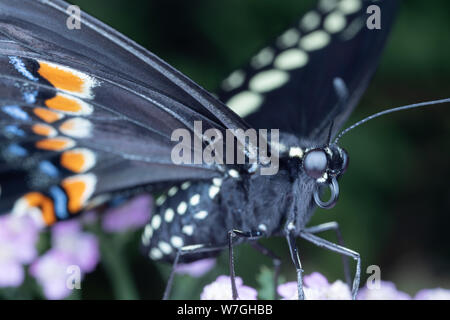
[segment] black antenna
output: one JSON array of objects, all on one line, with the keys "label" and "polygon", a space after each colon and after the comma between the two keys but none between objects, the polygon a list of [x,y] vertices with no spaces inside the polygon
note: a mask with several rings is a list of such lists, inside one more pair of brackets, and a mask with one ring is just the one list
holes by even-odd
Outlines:
[{"label": "black antenna", "polygon": [[446,99],[437,100],[425,102],[418,103],[404,106],[394,108],[382,111],[367,117],[357,122],[344,130],[338,135],[334,141],[334,144],[338,144],[337,143],[342,137],[344,135],[355,128],[368,121],[383,115],[399,111],[410,109],[427,106],[445,103],[449,103],[450,102],[450,98],[446,98]]},{"label": "black antenna", "polygon": [[334,125],[334,121],[332,120],[330,124],[330,126],[328,136],[327,143],[328,145],[331,144],[332,134],[332,130]]}]

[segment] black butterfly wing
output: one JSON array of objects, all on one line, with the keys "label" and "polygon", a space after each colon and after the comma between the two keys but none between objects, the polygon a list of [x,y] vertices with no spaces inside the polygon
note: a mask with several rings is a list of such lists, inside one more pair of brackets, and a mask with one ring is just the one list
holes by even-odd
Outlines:
[{"label": "black butterfly wing", "polygon": [[[322,143],[326,142],[327,129],[334,120],[333,135],[339,130],[363,94],[376,67],[390,28],[393,22],[397,4],[394,0],[377,1],[365,0],[341,0],[339,1],[319,1],[318,7],[306,13],[298,22],[276,39],[273,44],[263,49],[253,57],[248,65],[234,72],[223,81],[219,95],[220,99],[253,126],[259,128],[276,128]],[[370,15],[366,10],[372,5],[379,6],[381,15],[381,29],[368,29],[366,22]]]},{"label": "black butterfly wing", "polygon": [[94,196],[117,190],[164,182],[211,178],[223,174],[224,167],[220,165],[175,165],[171,159],[171,151],[175,142],[170,140],[173,130],[183,128],[193,134],[193,120],[202,121],[204,129],[247,128],[246,124],[235,114],[204,90],[149,52],[89,16],[82,14],[82,26],[80,30],[71,30],[66,27],[67,15],[65,11],[69,5],[61,1],[7,1],[0,2],[0,106],[2,116],[0,120],[0,182],[1,188],[0,211],[9,210],[14,202],[15,211],[37,209],[47,224],[76,213],[86,207]]}]

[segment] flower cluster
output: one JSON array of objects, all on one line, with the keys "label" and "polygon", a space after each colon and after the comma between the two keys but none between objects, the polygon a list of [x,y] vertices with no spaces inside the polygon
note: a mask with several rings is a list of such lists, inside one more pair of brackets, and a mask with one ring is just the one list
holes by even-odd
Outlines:
[{"label": "flower cluster", "polygon": [[[90,225],[96,223],[100,217],[94,212],[84,214],[81,218],[58,223],[48,231],[39,227],[30,216],[0,215],[0,288],[9,287],[19,287],[24,281],[27,267],[29,264],[29,274],[35,278],[42,288],[44,295],[47,299],[63,299],[71,294],[73,286],[69,283],[73,270],[78,270],[80,274],[80,280],[86,274],[94,271],[100,260],[99,242],[95,234],[84,230],[84,225]],[[101,216],[102,229],[107,232],[124,232],[138,229],[147,223],[150,217],[152,202],[151,196],[139,196],[123,204],[110,209]],[[48,233],[51,237],[51,247],[39,256],[37,247],[40,237]]]},{"label": "flower cluster", "polygon": [[[303,288],[306,300],[351,300],[351,291],[347,284],[340,280],[330,283],[321,273],[315,272],[311,274],[304,276],[303,281],[304,286]],[[366,286],[361,289],[357,297],[358,300],[408,300],[413,298],[406,293],[398,290],[393,282],[384,281],[380,281],[378,286]],[[214,282],[204,287],[203,291],[200,297],[203,300],[210,300],[231,299],[231,291],[230,278],[226,276],[219,276]],[[419,300],[450,300],[450,290],[439,288],[435,289],[425,289],[420,291],[415,295],[414,299]],[[298,300],[297,282],[288,282],[278,286],[277,291],[281,298],[285,300]],[[240,299],[247,300],[255,300],[257,296],[257,290],[244,285],[241,278],[236,278],[237,287]]]},{"label": "flower cluster", "polygon": [[37,257],[36,243],[39,237],[39,229],[31,218],[27,217],[13,217],[9,215],[0,216],[0,287],[17,287],[23,283],[25,276],[24,266],[32,262]]},{"label": "flower cluster", "polygon": [[78,220],[70,220],[72,221],[61,222],[52,228],[52,247],[36,260],[32,264],[30,268],[30,274],[35,277],[42,287],[45,295],[48,299],[61,299],[67,297],[71,292],[71,287],[67,284],[70,268],[72,265],[80,270],[80,276],[93,271],[98,263],[100,258],[98,240],[94,235],[87,232],[82,231],[82,226]]},{"label": "flower cluster", "polygon": [[[232,293],[230,283],[230,277],[221,275],[212,283],[204,287],[204,288],[200,296],[201,300],[232,300]],[[237,290],[239,294],[240,299],[245,300],[257,300],[257,291],[251,287],[243,285],[243,281],[240,277],[236,277],[236,284]]]}]

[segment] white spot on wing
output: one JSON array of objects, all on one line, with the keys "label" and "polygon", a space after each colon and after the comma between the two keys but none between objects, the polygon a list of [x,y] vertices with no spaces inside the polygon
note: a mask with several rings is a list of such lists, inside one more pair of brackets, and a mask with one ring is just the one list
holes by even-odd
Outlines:
[{"label": "white spot on wing", "polygon": [[296,29],[292,28],[283,33],[277,40],[277,45],[282,48],[286,48],[295,45],[298,41],[300,37],[299,33]]},{"label": "white spot on wing", "polygon": [[268,65],[272,62],[274,55],[274,50],[271,48],[265,48],[260,51],[257,55],[252,58],[250,64],[255,68],[261,68]]},{"label": "white spot on wing", "polygon": [[287,72],[280,70],[273,69],[271,70],[263,71],[257,74],[250,80],[249,84],[249,88],[254,91],[259,92],[267,92],[278,88],[284,85],[289,79],[289,75]]},{"label": "white spot on wing", "polygon": [[312,51],[324,48],[330,41],[330,35],[324,31],[320,30],[317,30],[303,37],[300,41],[300,45],[304,50],[308,51]]},{"label": "white spot on wing", "polygon": [[362,4],[361,1],[362,0],[343,0],[339,3],[338,8],[342,13],[343,13],[347,15],[353,14],[354,13],[361,9]]},{"label": "white spot on wing", "polygon": [[307,31],[311,31],[315,29],[319,26],[321,21],[321,17],[318,13],[314,11],[309,11],[311,12],[306,13],[302,19],[300,23],[300,27],[304,30]]},{"label": "white spot on wing", "polygon": [[241,70],[236,70],[227,77],[222,83],[222,88],[225,90],[229,91],[234,89],[242,85],[245,79],[245,73]]},{"label": "white spot on wing", "polygon": [[254,112],[259,108],[263,101],[263,97],[259,94],[254,92],[248,91],[244,91],[237,94],[230,99],[226,104],[237,114],[242,117],[245,117],[250,114]]},{"label": "white spot on wing", "polygon": [[334,9],[338,4],[338,0],[320,0],[318,6],[320,10],[324,12],[328,12]]},{"label": "white spot on wing", "polygon": [[276,59],[274,63],[274,66],[280,69],[286,70],[290,70],[303,67],[303,66],[307,64],[308,60],[308,54],[303,51],[299,49],[289,49],[280,54]]},{"label": "white spot on wing", "polygon": [[324,28],[327,32],[332,33],[336,33],[341,31],[345,28],[346,24],[346,19],[344,15],[339,12],[335,12],[331,13],[325,18],[324,23]]}]

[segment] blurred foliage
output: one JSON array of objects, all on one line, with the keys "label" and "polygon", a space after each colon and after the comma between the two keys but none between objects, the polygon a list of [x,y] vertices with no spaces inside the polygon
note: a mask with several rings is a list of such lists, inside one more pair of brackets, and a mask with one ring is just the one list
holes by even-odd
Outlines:
[{"label": "blurred foliage", "polygon": [[[450,109],[448,104],[427,109],[403,112],[385,117],[359,128],[342,140],[341,145],[348,150],[351,158],[350,168],[341,181],[341,196],[338,205],[331,211],[318,210],[310,225],[335,220],[339,222],[348,247],[361,253],[363,264],[363,282],[366,266],[373,264],[380,265],[383,279],[396,282],[399,289],[412,293],[423,287],[450,287],[450,264],[448,228],[450,224],[449,168]],[[229,0],[225,1],[197,0],[132,1],[116,0],[78,0],[72,2],[146,47],[208,89],[214,91],[222,79],[235,68],[243,64],[255,53],[312,6],[315,1],[285,0]],[[403,4],[376,75],[360,104],[350,119],[349,124],[369,114],[391,107],[449,96],[450,70],[450,2],[445,0],[424,1],[418,0],[405,0]],[[141,298],[160,298],[170,267],[148,261],[138,253],[138,237],[127,243],[127,250],[113,251],[109,255],[120,254],[128,265]],[[340,257],[299,240],[300,255],[306,272],[320,271],[331,281],[343,277]],[[237,274],[244,278],[244,283],[257,288],[266,275],[255,277],[263,264],[272,269],[272,262],[243,244],[237,250]],[[228,274],[226,254],[222,254],[216,268],[203,278],[195,279],[184,276],[176,276],[173,298],[198,298],[201,288],[220,274]],[[81,296],[86,299],[119,297],[111,292],[106,267],[102,264],[97,271],[87,276]],[[295,275],[284,239],[269,239],[262,241],[283,258],[282,273],[286,280],[294,281]],[[335,241],[335,235],[330,232],[323,237]]]}]

